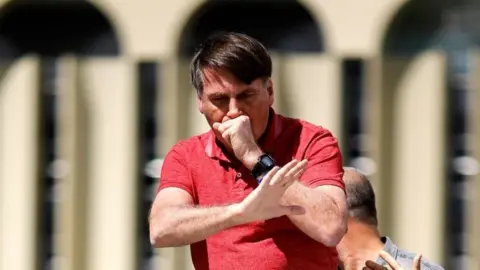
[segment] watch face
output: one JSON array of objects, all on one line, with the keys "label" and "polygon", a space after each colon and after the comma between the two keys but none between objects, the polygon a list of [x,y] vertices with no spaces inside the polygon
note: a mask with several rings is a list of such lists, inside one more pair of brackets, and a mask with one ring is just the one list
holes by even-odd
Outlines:
[{"label": "watch face", "polygon": [[268,167],[270,167],[274,165],[273,161],[270,157],[266,156],[262,158],[262,163],[263,163]]}]

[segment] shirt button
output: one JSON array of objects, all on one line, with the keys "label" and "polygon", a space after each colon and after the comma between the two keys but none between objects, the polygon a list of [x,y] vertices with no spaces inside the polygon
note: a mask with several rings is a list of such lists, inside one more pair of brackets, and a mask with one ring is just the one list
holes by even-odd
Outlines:
[{"label": "shirt button", "polygon": [[237,174],[237,178],[241,178],[242,176],[242,175],[239,171]]}]

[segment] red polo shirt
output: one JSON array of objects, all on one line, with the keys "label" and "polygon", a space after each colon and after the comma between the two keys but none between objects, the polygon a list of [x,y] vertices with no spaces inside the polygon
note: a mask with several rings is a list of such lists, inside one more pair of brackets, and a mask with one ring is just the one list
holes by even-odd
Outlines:
[{"label": "red polo shirt", "polygon": [[[285,269],[306,270],[336,270],[338,260],[335,248],[329,248],[307,236],[292,223],[286,215],[279,218],[233,227],[218,233],[202,241],[191,245],[192,259],[196,270],[256,269],[261,270]],[[168,152],[163,164],[159,190],[169,187],[181,188],[190,194],[196,204],[205,206],[224,205],[242,201],[258,184],[247,169],[237,160],[224,152],[217,143],[214,133],[211,131],[179,142]],[[301,120],[288,118],[275,114],[272,109],[272,115],[266,135],[261,146],[263,150],[273,156],[278,165],[284,165],[293,158],[300,160],[308,159],[308,167],[299,181],[312,188],[324,185],[333,185],[344,189],[342,161],[337,141],[328,130]]]}]

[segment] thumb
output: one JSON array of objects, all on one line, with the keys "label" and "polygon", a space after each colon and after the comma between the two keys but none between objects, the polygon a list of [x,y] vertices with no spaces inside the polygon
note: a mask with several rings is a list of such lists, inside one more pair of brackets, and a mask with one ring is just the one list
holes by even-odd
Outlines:
[{"label": "thumb", "polygon": [[305,214],[306,211],[305,210],[303,207],[296,205],[292,205],[290,206],[282,206],[284,211],[285,211],[285,215],[300,215]]}]

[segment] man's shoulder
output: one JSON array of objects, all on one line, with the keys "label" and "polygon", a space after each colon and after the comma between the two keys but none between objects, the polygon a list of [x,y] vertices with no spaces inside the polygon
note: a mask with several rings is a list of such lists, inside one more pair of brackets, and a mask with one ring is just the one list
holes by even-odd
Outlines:
[{"label": "man's shoulder", "polygon": [[[407,251],[400,248],[395,244],[393,242],[390,238],[386,237],[382,237],[382,241],[385,245],[384,247],[384,251],[390,254],[401,266],[406,268],[411,269],[413,265],[413,262],[417,254],[412,252]],[[444,270],[442,267],[429,261],[422,256],[421,262],[422,266],[421,268],[424,269],[440,270]],[[385,264],[384,260],[379,257],[380,264]]]},{"label": "man's shoulder", "polygon": [[170,149],[169,152],[174,152],[172,151],[183,153],[190,155],[194,153],[200,149],[204,149],[205,145],[207,145],[209,138],[210,140],[210,136],[209,132],[207,132],[200,134],[196,135],[183,139],[178,140]]},{"label": "man's shoulder", "polygon": [[[401,266],[406,267],[411,267],[407,269],[409,269],[413,266],[413,262],[415,257],[417,254],[415,253],[400,249],[399,248],[397,255],[397,260],[400,264]],[[444,270],[444,268],[430,261],[424,257],[422,255],[421,264],[421,269],[442,270]]]},{"label": "man's shoulder", "polygon": [[293,118],[279,115],[282,120],[283,124],[287,130],[294,130],[299,132],[300,136],[316,137],[317,136],[333,136],[331,131],[323,126],[315,124],[309,121],[303,119],[297,118]]}]

